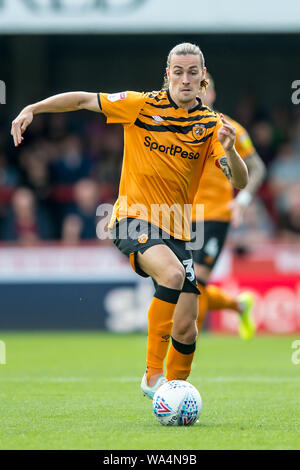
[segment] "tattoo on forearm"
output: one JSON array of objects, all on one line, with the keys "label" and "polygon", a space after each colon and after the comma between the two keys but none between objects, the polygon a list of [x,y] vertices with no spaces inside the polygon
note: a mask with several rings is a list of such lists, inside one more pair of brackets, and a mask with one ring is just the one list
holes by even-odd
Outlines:
[{"label": "tattoo on forearm", "polygon": [[232,177],[232,174],[231,169],[227,161],[227,157],[223,157],[219,159],[219,163],[222,170],[228,180],[230,181]]}]

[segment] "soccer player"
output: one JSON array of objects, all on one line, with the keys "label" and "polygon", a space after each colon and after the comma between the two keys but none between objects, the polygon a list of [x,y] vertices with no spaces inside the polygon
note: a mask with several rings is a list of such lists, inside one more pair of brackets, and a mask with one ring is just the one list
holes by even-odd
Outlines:
[{"label": "soccer player", "polygon": [[[198,46],[184,42],[174,47],[169,54],[166,71],[169,86],[167,90],[143,93],[130,91],[112,94],[102,93],[72,92],[56,95],[24,108],[13,122],[11,131],[16,147],[23,141],[23,134],[36,113],[73,111],[83,109],[104,113],[108,123],[121,123],[124,128],[124,154],[118,200],[115,204],[110,225],[116,247],[129,257],[133,268],[142,276],[151,276],[157,288],[148,313],[148,334],[146,370],[141,383],[143,393],[152,398],[155,392],[166,380],[181,379],[185,380],[189,375],[194,354],[197,335],[197,301],[199,293],[193,268],[192,252],[185,246],[190,236],[190,214],[184,209],[191,207],[206,161],[215,160],[225,172],[229,166],[231,183],[238,188],[244,188],[248,181],[247,166],[234,148],[235,134],[233,126],[225,119],[202,105],[201,100],[197,97],[199,90],[206,88],[204,57]],[[164,361],[166,357],[166,378],[164,374]],[[173,317],[176,309],[176,319],[173,326]],[[169,348],[171,333],[172,340]]]},{"label": "soccer player", "polygon": [[[247,132],[239,123],[226,116],[226,118],[235,129],[236,133],[235,147],[239,154],[244,160],[248,168],[249,178],[247,186],[234,198],[233,187],[224,174],[219,171],[209,159],[204,169],[194,201],[192,216],[192,231],[196,231],[198,224],[204,224],[204,244],[201,249],[193,250],[195,273],[202,294],[199,298],[199,309],[197,322],[198,332],[202,328],[206,312],[211,310],[232,309],[238,313],[239,323],[239,334],[244,339],[250,339],[255,332],[255,325],[252,318],[253,296],[247,292],[243,292],[236,298],[231,297],[222,289],[214,285],[207,285],[211,272],[223,248],[231,221],[235,227],[241,223],[246,209],[263,180],[266,172],[264,163],[257,153]],[[202,96],[202,102],[211,109],[216,97],[214,82],[211,76],[207,72],[208,85],[205,92]],[[196,210],[197,204],[204,204],[204,221]]]}]

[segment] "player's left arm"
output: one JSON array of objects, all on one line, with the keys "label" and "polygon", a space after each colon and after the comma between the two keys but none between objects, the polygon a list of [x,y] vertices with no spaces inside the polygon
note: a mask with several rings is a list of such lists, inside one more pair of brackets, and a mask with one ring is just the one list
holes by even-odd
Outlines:
[{"label": "player's left arm", "polygon": [[248,171],[247,166],[236,150],[235,147],[235,140],[236,132],[234,128],[228,120],[227,121],[221,113],[220,116],[222,123],[222,127],[219,128],[218,133],[218,138],[225,152],[225,156],[219,159],[219,163],[220,167],[228,179],[235,188],[239,189],[243,189],[247,186],[248,182]]},{"label": "player's left arm", "polygon": [[246,209],[251,202],[255,194],[261,185],[266,175],[266,168],[264,162],[255,151],[253,154],[245,158],[244,160],[247,166],[249,176],[248,183],[245,188],[240,191],[235,198],[231,201],[232,217],[231,217],[234,227],[238,227],[243,221],[244,216]]},{"label": "player's left arm", "polygon": [[[266,175],[266,168],[264,163],[260,156],[256,152],[250,156],[245,158],[244,160],[247,166],[248,170],[249,178],[247,186],[242,191],[247,192],[253,197],[256,192],[261,185]],[[243,193],[241,191],[239,194]]]}]

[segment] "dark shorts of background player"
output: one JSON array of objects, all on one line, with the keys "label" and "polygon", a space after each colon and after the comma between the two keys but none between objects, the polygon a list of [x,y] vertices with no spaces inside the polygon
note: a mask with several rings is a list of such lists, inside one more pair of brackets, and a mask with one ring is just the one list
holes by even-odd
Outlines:
[{"label": "dark shorts of background player", "polygon": [[[140,252],[142,254],[149,248],[155,245],[163,244],[169,247],[174,253],[185,268],[186,274],[182,292],[201,294],[197,287],[193,266],[193,256],[191,250],[187,249],[185,245],[185,241],[173,238],[161,229],[147,221],[133,218],[127,218],[120,221],[116,221],[111,231],[113,235],[113,242],[119,250],[129,258],[132,267],[136,273],[143,277],[150,277],[139,266],[137,260],[137,253]],[[130,221],[134,222],[134,230],[130,230]],[[136,230],[141,236],[136,237]],[[188,279],[189,274],[193,279]],[[155,287],[157,284],[153,279]],[[122,233],[119,233],[124,226]],[[185,265],[184,261],[188,262]],[[123,237],[125,233],[126,238]]]},{"label": "dark shorts of background player", "polygon": [[[194,234],[197,230],[197,224],[204,224],[204,242],[203,247],[199,250],[192,250],[194,262],[207,267],[210,269],[213,269],[219,257],[225,243],[230,223],[228,222],[217,221],[209,220],[210,221],[198,222],[192,222],[192,231]],[[215,239],[216,246],[216,250],[213,257],[211,254],[206,252],[206,246],[210,243],[212,239]]]}]

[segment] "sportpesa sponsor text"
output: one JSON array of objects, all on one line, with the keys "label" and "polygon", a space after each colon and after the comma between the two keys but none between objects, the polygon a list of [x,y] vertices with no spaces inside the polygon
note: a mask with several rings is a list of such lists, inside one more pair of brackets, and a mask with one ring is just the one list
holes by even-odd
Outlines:
[{"label": "sportpesa sponsor text", "polygon": [[194,159],[198,159],[200,155],[197,151],[197,153],[184,151],[182,147],[177,145],[172,144],[172,145],[167,147],[164,145],[160,145],[156,142],[151,140],[151,136],[146,136],[145,139],[144,143],[145,147],[149,147],[150,151],[157,150],[161,152],[162,153],[168,154],[172,156],[176,156],[177,155],[183,158]]}]

